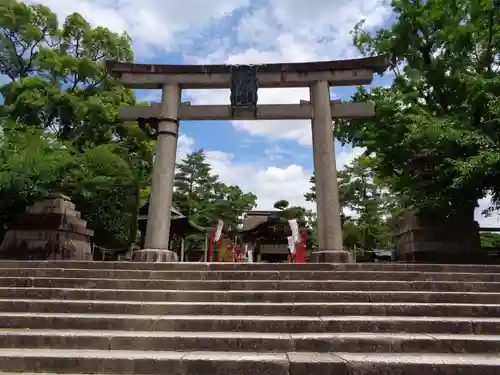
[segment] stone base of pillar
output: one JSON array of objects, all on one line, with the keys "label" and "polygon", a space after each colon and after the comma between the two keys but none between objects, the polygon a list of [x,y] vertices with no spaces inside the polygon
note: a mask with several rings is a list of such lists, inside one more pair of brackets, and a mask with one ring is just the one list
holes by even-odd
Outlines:
[{"label": "stone base of pillar", "polygon": [[310,263],[354,263],[355,259],[353,255],[350,251],[325,250],[323,251],[316,251],[311,254],[310,259]]},{"label": "stone base of pillar", "polygon": [[178,262],[178,257],[176,253],[172,251],[163,249],[145,249],[139,250],[134,252],[133,257],[133,261],[138,262],[150,262],[161,263]]}]

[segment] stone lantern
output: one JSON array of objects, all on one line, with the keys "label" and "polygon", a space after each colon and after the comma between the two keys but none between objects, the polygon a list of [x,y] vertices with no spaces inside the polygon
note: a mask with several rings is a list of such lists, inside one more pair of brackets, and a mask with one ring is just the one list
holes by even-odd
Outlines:
[{"label": "stone lantern", "polygon": [[[472,215],[450,215],[447,210],[436,210],[429,212],[414,209],[407,212],[394,235],[395,241],[395,260],[409,262],[442,263],[470,263],[485,262],[480,256],[480,243],[478,223],[474,221]],[[423,149],[410,160],[408,164],[413,170],[414,180],[421,189],[425,189],[427,184],[432,183],[436,170],[437,158],[430,149]]]},{"label": "stone lantern", "polygon": [[81,218],[81,214],[76,209],[70,198],[60,194],[52,194],[28,207],[24,213],[18,215],[5,235],[0,248],[0,258],[14,260],[76,260],[87,261],[92,260],[91,241],[94,232],[86,227],[87,222]]}]

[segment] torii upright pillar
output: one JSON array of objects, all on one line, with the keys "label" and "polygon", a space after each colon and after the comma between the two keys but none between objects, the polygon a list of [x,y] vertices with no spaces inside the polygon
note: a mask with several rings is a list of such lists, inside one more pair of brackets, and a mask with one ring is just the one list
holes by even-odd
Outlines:
[{"label": "torii upright pillar", "polygon": [[[383,73],[391,63],[391,56],[385,55],[359,59],[298,63],[262,64],[258,66],[206,65],[133,64],[124,62],[106,61],[106,68],[128,88],[139,89],[163,89],[163,101],[162,105],[141,106],[122,109],[120,115],[121,120],[152,119],[159,120],[157,149],[154,170],[146,239],[146,249],[142,251],[148,260],[148,253],[164,253],[173,260],[177,257],[169,251],[168,243],[177,138],[178,120],[245,120],[312,119],[314,159],[316,178],[319,237],[319,248],[312,256],[312,262],[352,262],[351,254],[342,249],[341,215],[339,206],[332,123],[332,118],[360,119],[374,117],[374,107],[372,103],[331,103],[329,95],[329,86],[354,86],[371,84],[374,73]],[[311,103],[257,105],[257,88],[311,87]],[[232,105],[200,105],[180,104],[180,89],[232,89]]]},{"label": "torii upright pillar", "polygon": [[318,248],[311,256],[311,261],[322,263],[327,262],[336,263],[353,262],[352,253],[343,250],[342,228],[335,155],[330,95],[330,84],[325,80],[315,82],[310,88],[310,98],[313,110],[312,119],[312,130],[314,165],[316,185]]},{"label": "torii upright pillar", "polygon": [[134,252],[134,260],[143,261],[166,262],[178,262],[178,255],[169,249],[170,225],[173,194],[179,120],[179,110],[181,95],[181,90],[178,84],[167,84],[163,86],[161,112],[156,133],[157,137],[152,179],[145,243],[145,249]]}]

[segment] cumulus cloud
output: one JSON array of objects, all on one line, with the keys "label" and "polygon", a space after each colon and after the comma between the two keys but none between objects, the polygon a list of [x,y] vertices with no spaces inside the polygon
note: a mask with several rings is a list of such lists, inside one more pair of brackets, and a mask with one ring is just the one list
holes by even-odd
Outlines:
[{"label": "cumulus cloud", "polygon": [[195,140],[192,138],[183,134],[179,134],[177,146],[177,151],[176,160],[179,161],[183,159],[190,153],[194,151]]},{"label": "cumulus cloud", "polygon": [[266,164],[257,162],[251,163],[237,163],[233,161],[232,155],[218,151],[206,151],[207,159],[213,167],[214,172],[220,176],[221,180],[228,184],[232,184],[239,185],[243,191],[252,192],[258,197],[257,206],[258,209],[273,209],[273,205],[277,200],[284,199],[289,201],[291,205],[299,205],[314,209],[314,204],[307,203],[302,195],[310,189],[309,179],[311,175],[311,171],[306,170],[303,166],[293,164],[283,168],[272,166],[266,166]]},{"label": "cumulus cloud", "polygon": [[[255,136],[263,136],[271,139],[292,140],[297,142],[301,145],[312,146],[311,123],[309,120],[263,120],[259,121],[243,120],[231,122],[234,128]],[[301,88],[279,89],[259,89],[259,104],[299,104],[300,100],[309,100],[309,93],[307,89]],[[229,90],[224,90],[190,90],[186,95],[197,104],[229,104],[229,99],[230,95]]]},{"label": "cumulus cloud", "polygon": [[[220,151],[207,149],[205,152],[206,158],[212,167],[213,173],[218,175],[225,184],[238,185],[243,191],[255,193],[258,198],[257,209],[273,209],[273,204],[280,199],[287,199],[291,205],[297,205],[316,210],[315,203],[306,202],[303,195],[308,192],[311,186],[309,181],[313,171],[296,164],[290,164],[284,167],[278,167],[274,165],[274,156],[288,152],[278,147],[272,147],[264,156],[262,160],[243,162],[236,162],[232,154]],[[180,134],[176,159],[179,160],[197,149],[195,140],[188,136]],[[337,154],[337,167],[340,171],[364,150],[356,148],[348,151],[342,151]],[[273,157],[269,157],[272,153]]]},{"label": "cumulus cloud", "polygon": [[[172,0],[155,1],[147,0],[140,2],[129,0],[84,0],[74,3],[63,0],[25,0],[29,3],[42,3],[50,7],[59,17],[61,22],[70,13],[79,12],[94,25],[102,25],[118,32],[126,32],[132,36],[135,55],[138,61],[168,52],[181,53],[187,62],[245,64],[289,61],[294,62],[347,57],[352,55],[349,31],[355,22],[364,17],[370,18],[372,24],[379,24],[388,12],[387,4],[378,0],[355,0],[347,3],[339,0],[312,0],[308,2],[289,0],[284,1],[218,0],[187,0],[180,2]],[[266,150],[262,160],[245,163],[234,162],[233,155],[214,150],[207,151],[207,158],[220,178],[227,183],[240,185],[244,190],[256,193],[259,198],[259,208],[271,208],[275,200],[287,198],[292,204],[305,205],[303,194],[309,190],[309,181],[312,171],[294,163],[280,169],[273,164],[279,159],[283,159],[286,152],[271,144]],[[293,140],[302,145],[311,146],[310,121],[240,121],[232,123],[236,129],[271,139]],[[299,103],[301,99],[309,99],[308,89],[268,89],[259,91],[260,103]],[[225,90],[185,92],[184,97],[201,104],[228,104],[229,92]],[[232,32],[216,40],[205,34],[214,25],[219,26],[231,17]],[[180,134],[178,146],[178,160],[195,149],[195,139]],[[337,155],[337,164],[341,167],[354,157],[355,153],[343,151]],[[159,97],[159,92],[146,93],[145,100],[156,101]],[[200,37],[206,41],[202,44],[194,44]]]},{"label": "cumulus cloud", "polygon": [[[306,169],[302,166],[294,164],[281,168],[274,166],[269,166],[269,159],[265,159],[251,162],[235,162],[232,154],[215,150],[205,150],[206,160],[210,163],[213,173],[218,175],[223,182],[230,185],[238,185],[244,192],[252,192],[258,196],[257,208],[262,209],[272,209],[274,204],[277,200],[284,199],[288,200],[292,205],[301,205],[309,208],[314,209],[314,205],[305,201],[303,194],[309,190],[310,186],[309,181],[312,171]],[[196,150],[195,140],[188,136],[180,134],[177,153],[177,160],[181,159],[191,152]]]},{"label": "cumulus cloud", "polygon": [[185,0],[181,1],[171,0],[156,1],[152,0],[135,1],[131,0],[81,0],[77,2],[72,2],[65,0],[24,0],[28,3],[41,3],[50,7],[62,20],[68,15],[74,12],[78,12],[94,25],[105,26],[116,32],[126,32],[132,36],[135,50],[143,52],[154,50],[164,52],[180,49],[189,44],[190,38],[198,34],[211,24],[229,16],[235,11],[250,4],[250,0]]},{"label": "cumulus cloud", "polygon": [[[337,0],[314,0],[307,2],[296,0],[275,0],[244,15],[235,28],[237,34],[235,44],[222,46],[220,51],[208,55],[204,54],[198,58],[191,56],[194,61],[200,63],[255,64],[277,62],[301,62],[359,57],[352,44],[352,39],[349,32],[359,20],[365,19],[367,27],[374,27],[383,23],[391,13],[388,1],[380,0],[356,0],[348,2]],[[234,121],[233,126],[252,135],[264,136],[273,139],[293,140],[302,145],[311,145],[310,121],[276,121]],[[259,103],[264,104],[299,103],[301,99],[309,100],[308,89],[259,89]],[[194,91],[190,94],[194,101],[203,104],[227,104],[229,96],[227,92],[222,91],[216,95],[211,95],[198,91]],[[336,97],[332,91],[332,100]]]},{"label": "cumulus cloud", "polygon": [[[188,63],[235,63],[245,64],[273,62],[294,62],[336,59],[357,57],[349,32],[358,20],[365,19],[365,26],[371,28],[380,27],[391,15],[390,0],[262,0],[183,0],[139,1],[127,0],[81,0],[75,3],[64,0],[23,0],[28,3],[41,3],[48,6],[57,13],[61,21],[70,13],[79,12],[94,25],[105,26],[116,32],[126,32],[132,36],[136,61],[143,61],[154,56],[158,57],[167,52],[181,53]],[[259,208],[270,208],[276,199],[287,199],[293,204],[304,204],[302,194],[309,189],[308,181],[312,172],[299,165],[293,164],[283,168],[273,167],[273,157],[279,157],[281,151],[271,145],[266,152],[266,161],[251,162],[244,164],[234,162],[232,155],[216,151],[207,151],[207,156],[214,169],[226,183],[239,184],[244,190],[256,193],[259,198]],[[293,140],[302,145],[311,145],[310,121],[240,121],[232,123],[236,129],[271,139]],[[307,89],[269,89],[259,91],[260,103],[296,103],[309,97]],[[200,91],[185,93],[185,98],[201,104],[228,104],[229,92],[222,90],[208,92]],[[479,201],[480,206],[476,211],[476,219],[484,226],[500,226],[498,214],[486,219],[479,213],[490,205],[489,197]],[[178,160],[195,149],[195,139],[180,134],[178,148]],[[360,148],[337,153],[337,165],[340,170],[361,153]],[[227,33],[212,39],[208,30],[228,20],[232,23]],[[158,100],[160,92],[153,92],[146,100]],[[204,43],[195,43],[202,38]]]},{"label": "cumulus cloud", "polygon": [[[251,64],[271,62],[293,62],[337,59],[357,56],[349,32],[355,23],[366,18],[366,25],[373,27],[382,24],[390,15],[389,0],[311,0],[307,2],[300,0],[269,0],[265,1],[247,0],[187,0],[183,1],[165,0],[161,1],[145,0],[140,2],[129,0],[82,0],[78,2],[70,2],[63,0],[26,0],[31,3],[42,3],[48,6],[62,18],[73,12],[79,12],[93,24],[106,26],[115,31],[130,33],[132,37],[137,60],[141,60],[155,53],[174,52],[183,54],[186,61],[194,63],[212,63]],[[303,145],[311,145],[309,121],[275,121],[271,122],[242,121],[233,123],[235,128],[252,134],[277,139],[294,140]],[[309,97],[307,89],[275,89],[270,91],[259,90],[260,103],[296,103]],[[229,28],[230,32],[218,37],[210,38],[211,27],[229,19],[235,24]],[[205,102],[211,97],[201,92],[193,92],[192,97],[195,102]],[[230,94],[224,93],[210,100],[223,99],[226,104]]]},{"label": "cumulus cloud", "polygon": [[486,217],[481,213],[486,210],[492,206],[491,196],[486,196],[486,197],[478,201],[478,206],[475,211],[474,216],[475,220],[478,221],[479,225],[484,228],[491,227],[500,227],[500,212],[494,212],[489,216]]}]

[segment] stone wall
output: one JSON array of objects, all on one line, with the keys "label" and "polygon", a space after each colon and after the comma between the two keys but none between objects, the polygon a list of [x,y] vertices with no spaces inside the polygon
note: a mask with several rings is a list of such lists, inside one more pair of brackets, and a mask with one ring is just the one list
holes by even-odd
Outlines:
[{"label": "stone wall", "polygon": [[460,217],[447,218],[436,216],[423,216],[413,211],[406,214],[395,234],[395,260],[406,262],[443,263],[471,263],[484,262],[481,249],[478,223],[473,219],[473,215],[464,215]]},{"label": "stone wall", "polygon": [[61,195],[55,195],[38,202],[27,208],[26,212],[18,216],[5,234],[3,241],[0,247],[0,258],[18,260],[92,260],[91,239],[94,232],[86,228],[86,221],[81,219],[80,212],[76,211],[75,206],[68,197]]}]

